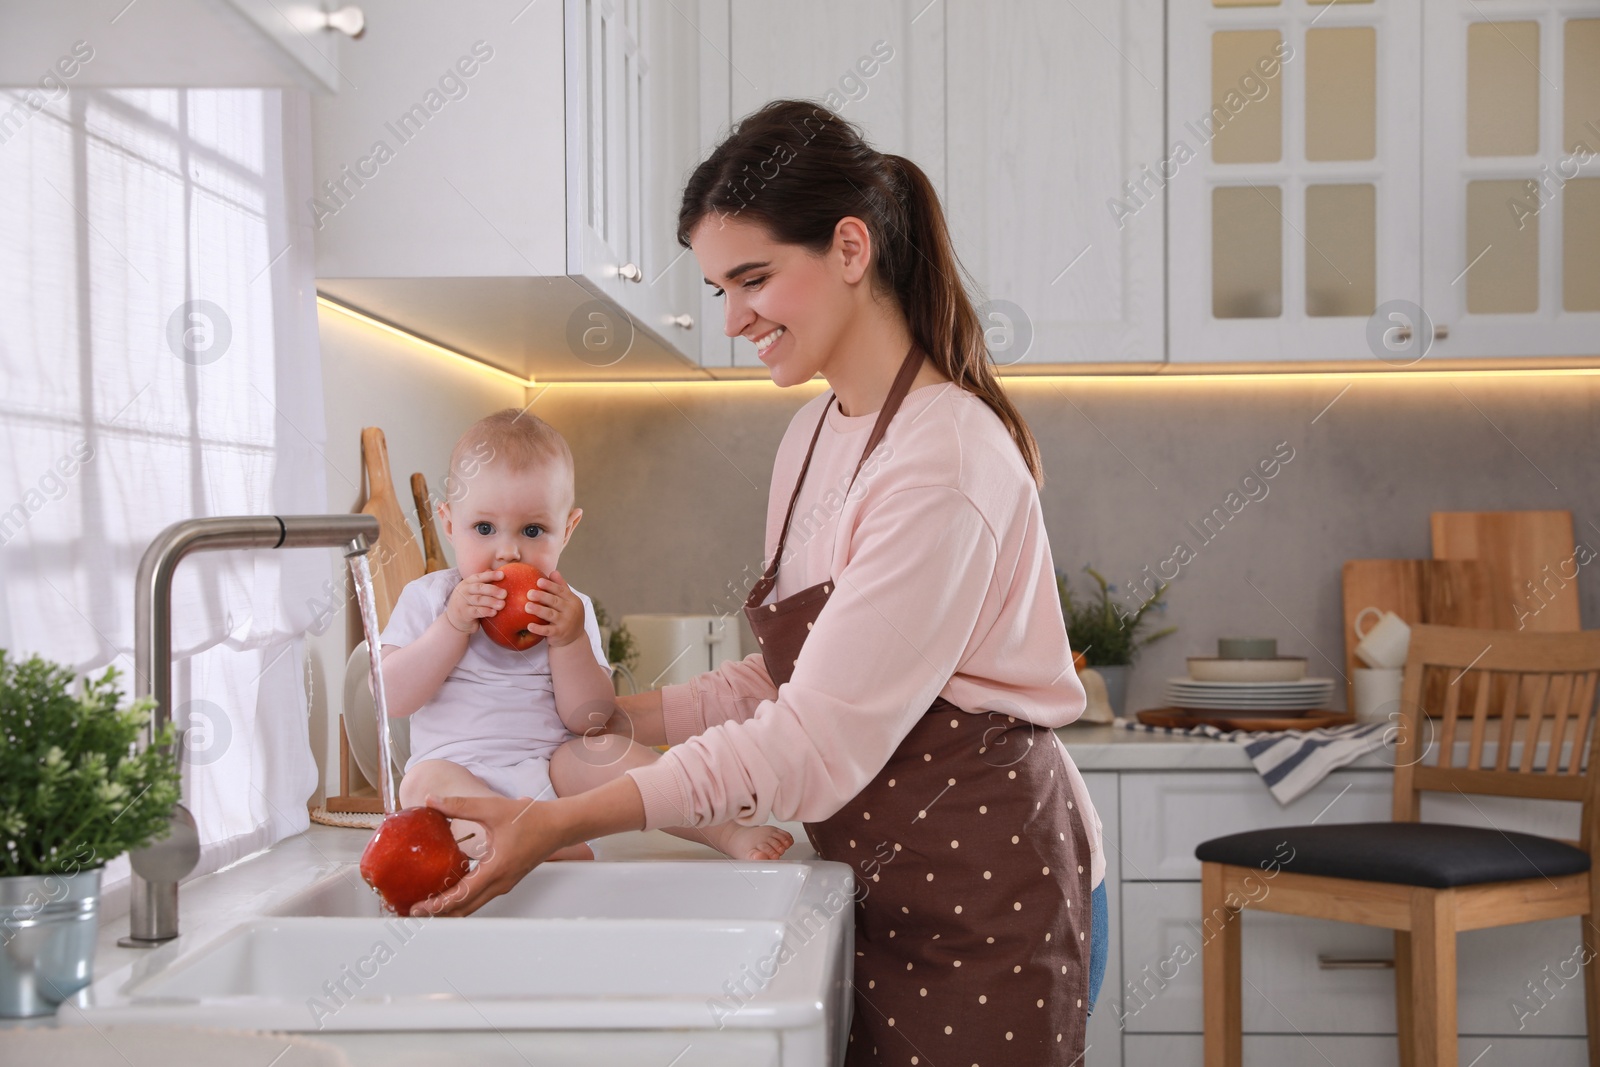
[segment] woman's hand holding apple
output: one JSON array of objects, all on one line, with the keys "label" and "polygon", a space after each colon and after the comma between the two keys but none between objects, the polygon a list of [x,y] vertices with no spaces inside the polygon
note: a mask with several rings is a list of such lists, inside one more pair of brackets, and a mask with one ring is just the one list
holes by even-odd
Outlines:
[{"label": "woman's hand holding apple", "polygon": [[469,916],[492,899],[510,890],[531,870],[568,842],[549,815],[549,802],[537,802],[528,798],[480,797],[440,797],[428,796],[425,805],[451,818],[466,819],[481,825],[486,833],[485,852],[474,869],[454,884],[443,888],[435,895],[413,903],[408,910],[411,915]]}]

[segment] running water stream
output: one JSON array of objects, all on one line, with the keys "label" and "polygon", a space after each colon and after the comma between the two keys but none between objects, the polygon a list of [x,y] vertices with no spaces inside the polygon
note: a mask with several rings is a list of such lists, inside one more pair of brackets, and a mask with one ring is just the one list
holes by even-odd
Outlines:
[{"label": "running water stream", "polygon": [[380,634],[368,555],[361,553],[347,557],[360,610],[363,631],[369,652],[369,682],[376,712],[380,748],[378,789],[383,801],[385,815],[394,814],[399,808],[393,771],[390,727],[381,666],[381,646],[378,639]]}]

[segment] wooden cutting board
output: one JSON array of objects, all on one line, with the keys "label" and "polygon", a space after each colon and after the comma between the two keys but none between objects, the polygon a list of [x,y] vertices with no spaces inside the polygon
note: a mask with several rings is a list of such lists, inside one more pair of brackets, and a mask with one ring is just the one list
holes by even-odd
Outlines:
[{"label": "wooden cutting board", "polygon": [[1355,721],[1354,715],[1328,711],[1312,711],[1300,716],[1260,716],[1248,715],[1230,716],[1225,712],[1210,712],[1200,714],[1188,709],[1168,707],[1141,711],[1136,714],[1137,721],[1146,725],[1183,729],[1201,725],[1211,725],[1224,730],[1265,731],[1311,730],[1324,727],[1347,725]]},{"label": "wooden cutting board", "polygon": [[[1373,559],[1346,561],[1342,573],[1346,679],[1354,679],[1353,670],[1367,665],[1355,656],[1354,649],[1359,640],[1354,628],[1355,619],[1367,606],[1393,612],[1409,624],[1425,623],[1476,628],[1502,628],[1496,614],[1490,565],[1480,560]],[[1347,709],[1354,710],[1353,681],[1347,688]],[[1436,706],[1425,698],[1425,706]]]},{"label": "wooden cutting board", "polygon": [[380,524],[380,540],[369,555],[379,626],[385,626],[393,607],[405,585],[425,574],[423,556],[405,519],[394,491],[384,435],[379,427],[366,427],[361,432],[362,458],[368,497],[361,511],[378,519]]},{"label": "wooden cutting board", "polygon": [[1564,510],[1484,512],[1433,512],[1431,518],[1433,556],[1437,560],[1479,560],[1487,565],[1490,575],[1494,628],[1540,632],[1568,632],[1581,630],[1572,512]]},{"label": "wooden cutting board", "polygon": [[442,552],[426,482],[424,475],[419,472],[411,475],[411,487],[418,520],[418,527],[421,531],[426,572],[430,573],[447,568],[448,564]]}]

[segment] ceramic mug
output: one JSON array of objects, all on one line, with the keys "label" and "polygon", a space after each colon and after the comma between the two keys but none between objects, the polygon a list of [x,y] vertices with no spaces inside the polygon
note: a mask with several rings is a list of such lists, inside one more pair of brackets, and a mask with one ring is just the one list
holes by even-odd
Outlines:
[{"label": "ceramic mug", "polygon": [[1353,711],[1357,722],[1385,721],[1390,714],[1398,709],[1401,696],[1403,668],[1355,668],[1353,675]]},{"label": "ceramic mug", "polygon": [[[1372,668],[1387,669],[1402,668],[1406,661],[1409,646],[1410,626],[1395,613],[1368,606],[1356,616],[1353,626],[1359,641],[1353,651],[1355,656]],[[1369,614],[1376,615],[1378,620],[1363,633],[1362,622]]]}]

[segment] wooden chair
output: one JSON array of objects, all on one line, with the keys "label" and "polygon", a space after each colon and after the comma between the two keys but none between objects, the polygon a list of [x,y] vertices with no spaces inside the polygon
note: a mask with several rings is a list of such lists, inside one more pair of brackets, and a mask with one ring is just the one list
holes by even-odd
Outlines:
[{"label": "wooden chair", "polygon": [[[1240,910],[1245,907],[1394,929],[1397,1014],[1401,1067],[1455,1067],[1457,1060],[1456,932],[1559,917],[1600,915],[1600,864],[1595,823],[1600,814],[1600,734],[1594,709],[1600,666],[1600,631],[1541,633],[1421,625],[1413,626],[1396,732],[1392,822],[1275,828],[1215,838],[1196,847],[1202,866],[1205,1067],[1240,1067],[1242,1051]],[[1580,838],[1574,843],[1493,828],[1418,823],[1419,795],[1424,790],[1576,801],[1582,805]],[[1600,1067],[1600,960],[1584,965],[1589,1064]],[[1435,672],[1444,672],[1442,707],[1423,710],[1424,685]],[[1584,959],[1595,960],[1600,941],[1593,921],[1581,922]],[[1456,747],[1465,742],[1465,761],[1456,760]]]}]

